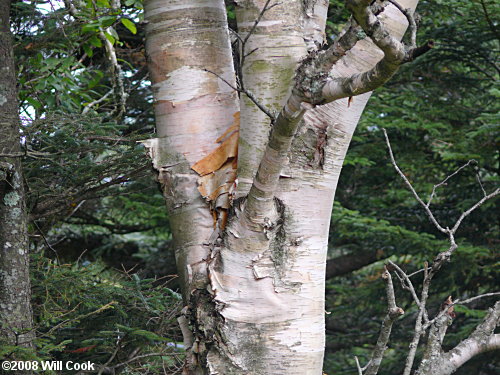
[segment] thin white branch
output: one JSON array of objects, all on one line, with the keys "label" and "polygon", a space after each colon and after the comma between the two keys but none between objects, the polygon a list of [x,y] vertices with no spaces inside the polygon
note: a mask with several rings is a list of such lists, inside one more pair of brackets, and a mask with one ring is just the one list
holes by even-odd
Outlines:
[{"label": "thin white branch", "polygon": [[356,366],[358,371],[358,375],[363,375],[363,371],[361,367],[357,356],[353,357],[355,358]]},{"label": "thin white branch", "polygon": [[454,304],[458,304],[462,305],[467,304],[476,300],[479,299],[487,297],[500,295],[500,292],[490,292],[492,293],[487,293],[483,294],[473,297],[467,299],[462,301],[463,300],[458,300],[454,301]]},{"label": "thin white branch", "polygon": [[387,262],[397,271],[396,273],[402,284],[403,289],[409,290],[417,306],[420,307],[421,303],[419,298],[418,297],[414,287],[408,275],[396,264],[390,260]]},{"label": "thin white branch", "polygon": [[435,194],[437,188],[441,186],[446,184],[447,181],[457,174],[463,169],[470,165],[472,163],[478,163],[473,159],[471,159],[465,164],[460,167],[454,172],[445,178],[444,180],[437,184],[433,186],[433,188],[428,200],[427,205],[429,207]]},{"label": "thin white branch", "polygon": [[466,211],[462,213],[462,214],[456,222],[452,229],[451,228],[451,233],[455,233],[459,227],[464,218],[466,217],[485,202],[490,199],[496,196],[500,193],[500,188],[497,188],[496,190],[489,194],[485,196],[479,201]]},{"label": "thin white branch", "polygon": [[424,209],[427,215],[430,219],[437,229],[443,233],[448,234],[448,230],[442,227],[434,216],[432,212],[429,208],[423,201],[415,190],[410,182],[403,172],[400,169],[395,160],[389,139],[386,130],[382,129],[385,137],[386,143],[388,148],[391,161],[394,167],[403,180],[418,202]]},{"label": "thin white branch", "polygon": [[417,26],[413,15],[411,11],[411,9],[406,9],[401,6],[397,1],[393,0],[389,0],[389,2],[393,4],[402,13],[407,19],[409,23],[410,39],[411,43],[410,48],[415,48],[416,46],[416,38]]},{"label": "thin white branch", "polygon": [[107,31],[101,28],[99,30],[99,36],[104,44],[107,55],[109,60],[111,64],[111,71],[113,75],[114,81],[114,87],[117,93],[118,99],[120,104],[120,108],[118,112],[119,117],[125,113],[126,107],[125,107],[127,96],[124,86],[121,67],[118,62],[115,49],[113,45],[106,36],[105,34]]},{"label": "thin white branch", "polygon": [[100,98],[87,104],[83,110],[82,113],[84,115],[89,112],[92,107],[102,102],[108,98],[114,91],[114,89],[111,89],[104,95]]},{"label": "thin white branch", "polygon": [[487,194],[483,186],[479,173],[477,173],[476,176],[476,178],[480,187],[482,191],[484,196],[488,195]]},{"label": "thin white branch", "polygon": [[396,305],[395,293],[391,275],[386,266],[381,278],[386,282],[386,292],[388,308],[380,330],[379,336],[368,365],[366,369],[365,375],[375,375],[377,374],[389,341],[393,323],[399,317],[404,314],[404,310]]}]

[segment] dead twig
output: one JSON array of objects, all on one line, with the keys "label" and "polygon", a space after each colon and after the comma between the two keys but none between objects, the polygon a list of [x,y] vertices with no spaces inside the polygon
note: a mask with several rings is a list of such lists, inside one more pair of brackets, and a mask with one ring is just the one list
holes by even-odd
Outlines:
[{"label": "dead twig", "polygon": [[270,118],[273,123],[275,121],[275,117],[264,105],[260,103],[257,99],[249,90],[242,88],[243,87],[240,83],[240,88],[236,87],[229,82],[225,79],[216,73],[212,71],[205,69],[203,69],[203,70],[216,76],[234,90],[245,94],[256,106]]},{"label": "dead twig", "polygon": [[386,284],[386,293],[388,306],[387,313],[382,323],[378,339],[374,349],[370,360],[366,366],[366,370],[361,369],[358,363],[358,371],[362,374],[364,370],[366,375],[375,375],[377,374],[388,344],[393,324],[397,318],[404,314],[404,310],[396,305],[395,293],[391,275],[386,266],[381,276]]},{"label": "dead twig", "polygon": [[[439,231],[447,235],[450,245],[448,249],[439,253],[434,259],[432,266],[430,268],[426,263],[423,269],[413,273],[409,276],[398,266],[389,260],[389,262],[397,272],[396,273],[402,282],[403,288],[410,290],[413,298],[419,309],[419,313],[416,320],[414,334],[407,357],[403,375],[409,375],[412,369],[417,349],[421,336],[430,328],[432,332],[428,336],[425,353],[435,352],[440,350],[443,337],[446,333],[447,321],[453,318],[450,312],[454,304],[458,303],[458,301],[452,301],[450,297],[446,308],[439,313],[434,319],[429,320],[427,313],[426,306],[430,286],[433,276],[437,273],[444,263],[448,261],[453,253],[458,247],[455,238],[456,233],[464,219],[488,200],[498,195],[500,191],[498,188],[488,195],[480,183],[484,196],[470,208],[462,213],[451,228],[442,226],[434,216],[429,206],[434,196],[436,189],[444,184],[451,178],[473,162],[473,159],[448,176],[442,181],[434,186],[427,204],[422,200],[404,173],[400,169],[395,160],[389,139],[386,130],[382,128],[388,149],[391,161],[394,167],[418,202],[423,208],[430,220]],[[410,277],[423,271],[424,273],[423,283],[420,298],[416,295],[415,289],[411,283]],[[500,294],[500,293],[487,293],[482,295],[470,298],[463,302],[466,303],[482,297]]]}]

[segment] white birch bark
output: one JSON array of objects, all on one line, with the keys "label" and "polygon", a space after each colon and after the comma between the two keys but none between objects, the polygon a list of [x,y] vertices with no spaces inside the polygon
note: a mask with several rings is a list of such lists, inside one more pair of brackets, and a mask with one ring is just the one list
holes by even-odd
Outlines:
[{"label": "white birch bark", "polygon": [[238,112],[237,94],[213,74],[206,71],[210,70],[234,82],[234,74],[227,26],[225,6],[222,0],[177,0],[170,1],[150,0],[145,3],[147,26],[147,50],[155,100],[155,111],[158,137],[146,142],[152,156],[155,168],[159,173],[159,180],[162,184],[169,212],[172,231],[176,244],[176,256],[186,298],[189,290],[195,287],[197,280],[204,286],[206,278],[205,266],[202,260],[208,256],[208,249],[204,244],[213,232],[213,220],[209,209],[197,189],[198,175],[190,168],[193,164],[207,155],[217,146],[216,139],[233,123],[233,115]]},{"label": "white birch bark", "polygon": [[[287,0],[264,12],[261,19],[246,42],[244,53],[248,55],[242,68],[244,87],[252,93],[260,103],[273,112],[279,112],[290,92],[292,80],[298,63],[307,53],[307,45],[304,39],[303,24],[306,20],[303,0]],[[241,112],[241,123],[238,158],[238,197],[245,196],[249,190],[268,141],[271,124],[270,118],[255,105],[246,95],[242,93],[240,102]],[[241,38],[246,38],[249,32],[253,29],[254,25],[265,5],[266,0],[238,0],[236,9],[238,32]],[[270,1],[270,7],[278,2]]]},{"label": "white birch bark", "polygon": [[[238,107],[235,93],[220,79],[203,69],[207,69],[232,83],[233,77],[223,2],[214,0],[172,1],[150,0],[146,5],[146,18],[149,22],[147,47],[152,75],[159,138],[147,142],[167,199],[174,237],[177,243],[177,260],[187,306],[182,320],[185,333],[190,322],[193,336],[187,338],[189,353],[185,374],[321,374],[324,346],[324,276],[329,222],[335,189],[346,150],[369,94],[357,97],[349,107],[346,99],[308,111],[290,153],[286,154],[295,130],[285,124],[291,117],[286,113],[274,142],[281,151],[275,153],[268,147],[263,163],[262,158],[269,135],[269,118],[242,96],[238,197],[244,197],[253,181],[251,199],[236,200],[226,231],[215,231],[211,213],[197,189],[198,175],[189,169],[213,150],[216,141],[231,124]],[[294,0],[275,7],[266,13],[248,43],[247,52],[258,47],[246,60],[243,77],[245,86],[269,109],[280,109],[290,94],[293,83],[292,77],[298,62],[323,34],[327,2],[323,1],[304,1]],[[360,42],[334,66],[332,76],[339,78],[371,69],[383,55],[368,39]],[[265,1],[240,0],[238,14],[239,30],[245,33],[251,28]],[[388,9],[383,23],[400,38],[406,27],[406,18],[394,9]],[[304,110],[292,94],[285,110],[301,117]],[[415,6],[416,0],[402,1],[404,7]],[[253,178],[260,163],[258,179]]]},{"label": "white birch bark", "polygon": [[[247,228],[242,210],[236,206],[237,217],[229,228],[227,236],[215,262],[210,265],[211,282],[218,308],[225,323],[221,331],[225,341],[217,343],[209,359],[212,373],[285,374],[321,374],[324,345],[324,281],[329,222],[335,189],[347,147],[370,94],[365,94],[355,98],[349,108],[347,99],[316,108],[305,115],[305,122],[296,138],[290,157],[290,165],[283,170],[277,196],[281,201],[276,213],[269,209],[262,234]],[[333,76],[342,77],[370,70],[384,55],[368,39],[358,43],[334,68]],[[390,16],[381,17],[396,38],[401,38],[407,26],[406,17],[390,8]],[[416,6],[416,0],[403,3],[407,7]],[[220,358],[230,359],[229,363]]]}]

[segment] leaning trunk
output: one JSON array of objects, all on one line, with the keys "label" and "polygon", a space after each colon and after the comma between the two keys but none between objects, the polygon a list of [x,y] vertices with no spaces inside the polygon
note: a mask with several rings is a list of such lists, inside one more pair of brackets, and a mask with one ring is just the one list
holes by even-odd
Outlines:
[{"label": "leaning trunk", "polygon": [[27,225],[27,216],[25,204],[25,196],[20,158],[21,155],[16,80],[11,37],[9,26],[10,1],[2,1],[0,5],[0,153],[0,340],[12,345],[30,347],[34,336],[32,329],[31,291],[29,273],[29,255]]}]

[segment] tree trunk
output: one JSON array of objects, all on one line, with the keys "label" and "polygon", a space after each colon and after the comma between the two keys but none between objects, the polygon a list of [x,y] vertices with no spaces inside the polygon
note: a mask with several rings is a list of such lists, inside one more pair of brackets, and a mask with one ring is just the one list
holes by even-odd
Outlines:
[{"label": "tree trunk", "polygon": [[[287,154],[264,150],[269,137],[270,119],[241,92],[241,103],[228,84],[235,85],[223,0],[170,1],[148,0],[144,6],[148,22],[147,48],[155,98],[158,138],[146,141],[166,197],[177,247],[177,263],[184,287],[183,293],[186,306],[181,321],[189,354],[185,374],[278,374],[317,375],[322,371],[325,336],[324,319],[324,290],[328,232],[334,195],[343,160],[353,133],[370,94],[358,95],[352,103],[347,98],[307,111]],[[293,86],[293,74],[301,59],[323,39],[327,1],[290,0],[267,11],[246,43],[246,53],[251,52],[242,68],[244,85],[269,112],[279,110],[287,100]],[[367,38],[359,42],[335,64],[331,73],[335,77],[345,77],[372,69],[384,54]],[[238,30],[242,39],[250,32],[266,1],[260,0],[238,0],[237,5]],[[393,6],[388,6],[381,18],[396,38],[401,38],[407,26],[406,18]],[[235,151],[228,151],[227,137],[231,138],[240,117],[237,199],[230,205],[234,191]],[[276,173],[275,164],[280,174],[276,191],[267,191],[261,181]],[[415,8],[417,0],[399,1],[406,8]],[[261,194],[246,200],[251,185]],[[261,164],[257,181],[254,176],[263,158],[267,158],[269,169]],[[267,199],[271,204],[258,206]]]},{"label": "tree trunk", "polygon": [[27,216],[25,204],[25,196],[20,158],[21,154],[16,79],[9,19],[10,1],[1,1],[0,7],[0,82],[0,232],[0,340],[5,340],[8,345],[16,345],[26,347],[31,347],[34,336],[32,329],[31,291],[29,273],[29,252],[27,226]]}]

